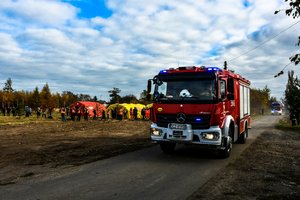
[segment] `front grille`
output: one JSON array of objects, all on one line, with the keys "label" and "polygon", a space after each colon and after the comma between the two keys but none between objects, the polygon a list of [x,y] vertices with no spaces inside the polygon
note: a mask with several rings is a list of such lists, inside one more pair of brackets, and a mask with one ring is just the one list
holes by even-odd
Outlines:
[{"label": "front grille", "polygon": [[[187,124],[191,124],[192,125],[192,129],[208,129],[209,127],[210,119],[210,115],[186,115],[186,121],[183,123]],[[177,115],[175,114],[158,114],[156,115],[157,121],[157,125],[161,127],[165,127],[167,128],[169,123],[178,123],[177,118],[176,120]],[[201,119],[201,121],[197,122],[196,119]]]}]

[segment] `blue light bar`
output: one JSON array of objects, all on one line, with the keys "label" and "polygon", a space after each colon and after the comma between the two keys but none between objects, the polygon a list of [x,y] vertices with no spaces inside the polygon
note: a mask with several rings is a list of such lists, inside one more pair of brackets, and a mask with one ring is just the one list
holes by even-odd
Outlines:
[{"label": "blue light bar", "polygon": [[195,121],[197,122],[201,122],[203,120],[200,118],[196,118]]},{"label": "blue light bar", "polygon": [[167,73],[167,70],[161,70],[160,73]]},{"label": "blue light bar", "polygon": [[220,68],[216,67],[208,67],[207,70],[210,71],[215,71],[222,70]]}]

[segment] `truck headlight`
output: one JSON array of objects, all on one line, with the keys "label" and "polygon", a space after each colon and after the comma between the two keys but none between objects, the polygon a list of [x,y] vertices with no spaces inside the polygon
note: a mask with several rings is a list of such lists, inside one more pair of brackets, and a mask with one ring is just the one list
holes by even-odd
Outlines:
[{"label": "truck headlight", "polygon": [[150,128],[150,131],[151,135],[157,136],[161,136],[162,134],[162,130],[160,129],[154,128]]},{"label": "truck headlight", "polygon": [[203,139],[210,140],[217,140],[221,137],[220,136],[218,132],[203,132],[201,135]]}]

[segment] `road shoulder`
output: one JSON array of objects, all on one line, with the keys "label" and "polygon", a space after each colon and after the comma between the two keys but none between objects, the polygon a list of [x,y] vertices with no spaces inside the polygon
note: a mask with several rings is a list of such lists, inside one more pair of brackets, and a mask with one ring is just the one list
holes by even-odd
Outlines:
[{"label": "road shoulder", "polygon": [[284,131],[275,129],[271,129],[264,132],[242,153],[240,157],[230,164],[221,172],[207,182],[204,186],[200,188],[192,195],[188,199],[192,200],[197,199],[281,199],[300,199],[300,166],[299,158],[300,152],[300,132]]}]

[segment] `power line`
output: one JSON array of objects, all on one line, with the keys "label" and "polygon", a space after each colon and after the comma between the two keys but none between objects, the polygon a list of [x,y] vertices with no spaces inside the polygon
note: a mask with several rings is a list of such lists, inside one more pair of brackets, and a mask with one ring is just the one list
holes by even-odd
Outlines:
[{"label": "power line", "polygon": [[289,62],[289,63],[285,65],[285,66],[278,74],[273,77],[276,78],[281,75],[284,74],[284,69],[291,64],[293,63],[291,62]]},{"label": "power line", "polygon": [[274,39],[283,33],[297,24],[300,23],[300,20],[296,22],[280,32],[272,37],[266,40],[257,46],[241,54],[240,55],[233,58],[228,61],[229,62],[230,62],[239,58],[259,48],[268,42]]}]

